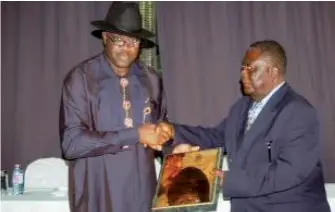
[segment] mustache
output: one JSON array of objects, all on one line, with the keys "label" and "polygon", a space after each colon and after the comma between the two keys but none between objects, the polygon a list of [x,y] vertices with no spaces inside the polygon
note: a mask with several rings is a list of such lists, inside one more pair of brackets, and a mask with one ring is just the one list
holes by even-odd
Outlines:
[{"label": "mustache", "polygon": [[121,57],[128,57],[130,56],[126,53],[122,52],[118,53],[117,52],[116,56]]}]

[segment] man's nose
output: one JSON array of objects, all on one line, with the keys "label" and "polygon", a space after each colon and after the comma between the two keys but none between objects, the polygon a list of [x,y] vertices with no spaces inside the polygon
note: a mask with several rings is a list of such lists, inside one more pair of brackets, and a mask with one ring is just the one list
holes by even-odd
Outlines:
[{"label": "man's nose", "polygon": [[242,79],[248,76],[248,72],[246,68],[243,68],[240,74],[240,75]]}]

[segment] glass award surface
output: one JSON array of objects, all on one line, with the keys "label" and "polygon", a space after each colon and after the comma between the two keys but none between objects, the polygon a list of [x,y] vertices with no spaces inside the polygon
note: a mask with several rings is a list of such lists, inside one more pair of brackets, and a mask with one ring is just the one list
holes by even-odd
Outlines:
[{"label": "glass award surface", "polygon": [[208,149],[194,152],[174,154],[166,155],[163,162],[153,202],[152,211],[163,212],[186,212],[190,211],[194,212],[201,211],[216,211],[218,199],[218,195],[220,191],[220,179],[216,175],[214,171],[221,168],[222,162],[223,152],[221,148],[217,148],[215,149]]}]

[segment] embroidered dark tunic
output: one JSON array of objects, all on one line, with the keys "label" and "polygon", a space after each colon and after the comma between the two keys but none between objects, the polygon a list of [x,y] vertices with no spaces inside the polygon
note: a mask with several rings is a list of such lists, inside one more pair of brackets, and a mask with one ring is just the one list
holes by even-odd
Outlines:
[{"label": "embroidered dark tunic", "polygon": [[[65,158],[70,160],[70,197],[72,211],[79,212],[146,212],[150,211],[152,200],[155,190],[156,180],[153,151],[149,148],[145,148],[139,143],[137,131],[138,126],[144,122],[155,122],[165,117],[166,111],[163,90],[157,74],[151,70],[145,69],[138,63],[133,65],[129,74],[124,78],[127,82],[127,89],[123,89],[121,80],[110,67],[104,54],[100,54],[82,63],[72,70],[64,80],[60,121],[63,153]],[[125,121],[128,115],[131,119],[132,123]],[[124,98],[125,90],[127,98]],[[127,106],[123,103],[127,100]]]}]

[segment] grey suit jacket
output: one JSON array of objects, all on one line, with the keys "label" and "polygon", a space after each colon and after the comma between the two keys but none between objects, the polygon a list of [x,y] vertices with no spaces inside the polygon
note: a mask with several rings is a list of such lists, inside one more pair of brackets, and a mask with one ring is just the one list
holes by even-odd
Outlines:
[{"label": "grey suit jacket", "polygon": [[198,145],[203,148],[209,148],[224,147],[228,157],[229,171],[225,172],[223,187],[223,194],[231,199],[231,212],[238,212],[312,212],[330,212],[326,197],[320,157],[320,145],[319,124],[315,108],[304,98],[293,91],[288,84],[284,84],[269,100],[248,132],[244,133],[244,128],[248,109],[252,102],[249,97],[243,97],[236,102],[231,109],[228,116],[215,128],[194,127],[175,124],[176,130],[176,141],[187,141],[194,145]]}]

